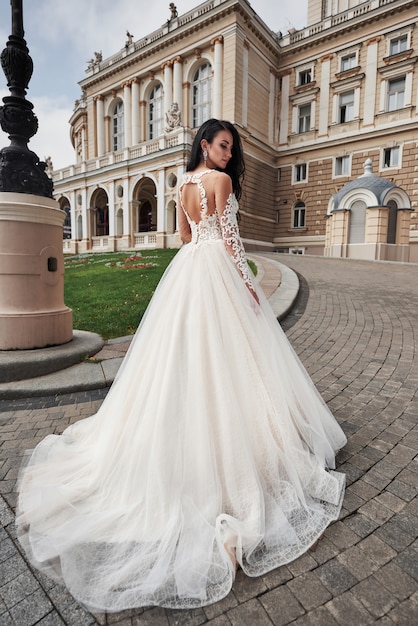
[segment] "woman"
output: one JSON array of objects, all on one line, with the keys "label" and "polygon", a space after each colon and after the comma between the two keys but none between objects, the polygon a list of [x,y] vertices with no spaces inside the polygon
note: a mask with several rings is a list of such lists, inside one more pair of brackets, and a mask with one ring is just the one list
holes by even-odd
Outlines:
[{"label": "woman", "polygon": [[72,594],[91,610],[117,611],[147,604],[179,608],[197,607],[217,601],[229,594],[238,564],[249,576],[257,576],[298,557],[317,541],[329,523],[338,518],[344,489],[344,476],[333,471],[335,452],[346,443],[345,436],[324,403],[289,344],[246,262],[236,220],[244,163],[239,135],[231,123],[210,119],[198,130],[184,177],[179,187],[179,225],[184,244],[163,276],[112,386],[98,413],[69,427],[61,436],[50,435],[37,446],[21,476],[17,521],[19,537],[32,563],[47,574],[64,582]]}]

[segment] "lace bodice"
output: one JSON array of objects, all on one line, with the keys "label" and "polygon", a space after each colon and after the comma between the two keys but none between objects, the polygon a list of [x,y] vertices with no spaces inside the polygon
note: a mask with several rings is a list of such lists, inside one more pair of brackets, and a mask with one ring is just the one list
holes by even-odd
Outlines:
[{"label": "lace bodice", "polygon": [[[222,239],[222,232],[219,217],[216,211],[210,215],[208,212],[207,199],[205,190],[201,179],[203,174],[208,174],[214,170],[210,170],[194,174],[184,174],[180,189],[180,199],[183,210],[190,226],[192,238],[191,243],[196,244],[203,241]],[[191,219],[184,206],[182,198],[182,189],[184,185],[192,183],[197,184],[198,186],[201,199],[200,204],[201,208],[200,215],[200,221],[196,223],[195,221]]]},{"label": "lace bodice", "polygon": [[[191,230],[192,239],[190,244],[197,244],[204,241],[215,240],[223,240],[245,283],[254,290],[254,288],[239,231],[237,220],[237,214],[239,207],[238,203],[234,194],[232,193],[228,196],[227,202],[220,215],[216,209],[213,213],[208,213],[208,205],[206,191],[202,182],[202,175],[209,174],[215,170],[206,170],[192,174],[184,174],[179,190],[179,196],[182,209],[185,214]],[[197,184],[201,198],[200,203],[201,209],[199,222],[195,222],[189,215],[184,205],[182,195],[182,190],[185,184]]]}]

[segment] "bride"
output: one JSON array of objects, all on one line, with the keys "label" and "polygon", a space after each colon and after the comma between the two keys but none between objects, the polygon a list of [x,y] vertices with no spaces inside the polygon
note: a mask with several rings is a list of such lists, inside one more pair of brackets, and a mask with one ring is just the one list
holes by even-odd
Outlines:
[{"label": "bride", "polygon": [[115,611],[149,605],[179,608],[197,607],[216,602],[230,592],[238,565],[249,576],[258,576],[299,557],[315,543],[329,524],[339,516],[344,490],[344,475],[334,471],[336,453],[347,441],[286,338],[246,262],[236,217],[244,167],[240,137],[232,123],[211,119],[204,123],[196,135],[187,169],[178,189],[180,234],[185,243],[164,274],[144,316],[114,382],[97,414],[68,427],[61,436],[49,435],[30,454],[20,477],[17,519],[18,536],[32,564],[51,577],[64,583],[76,599],[92,611]]}]

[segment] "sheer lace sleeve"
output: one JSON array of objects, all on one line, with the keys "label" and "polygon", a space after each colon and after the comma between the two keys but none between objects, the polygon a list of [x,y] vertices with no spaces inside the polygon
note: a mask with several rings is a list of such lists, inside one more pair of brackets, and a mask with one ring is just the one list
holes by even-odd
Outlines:
[{"label": "sheer lace sleeve", "polygon": [[226,247],[231,255],[244,281],[251,291],[255,291],[241,238],[239,232],[236,214],[238,207],[235,196],[231,193],[228,198],[226,205],[220,217],[220,221],[223,239]]}]

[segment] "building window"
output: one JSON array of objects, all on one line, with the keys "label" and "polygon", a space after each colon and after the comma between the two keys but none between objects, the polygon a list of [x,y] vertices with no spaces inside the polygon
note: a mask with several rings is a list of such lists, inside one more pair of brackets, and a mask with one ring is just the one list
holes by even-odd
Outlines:
[{"label": "building window", "polygon": [[298,133],[308,132],[311,128],[311,104],[306,104],[299,107],[298,112]]},{"label": "building window", "polygon": [[383,152],[383,168],[395,167],[399,167],[400,163],[400,151],[399,147],[393,147],[389,148],[385,148]]},{"label": "building window", "polygon": [[121,101],[116,104],[114,108],[112,117],[113,133],[113,151],[118,151],[124,149],[124,109],[123,104]]},{"label": "building window", "polygon": [[305,226],[305,214],[306,210],[304,202],[298,201],[295,205],[293,212],[293,225],[292,223],[293,228],[304,228]]},{"label": "building window", "polygon": [[296,164],[294,167],[294,182],[303,182],[307,181],[307,165],[308,164],[305,163],[301,164]]},{"label": "building window", "polygon": [[399,36],[390,40],[389,48],[389,52],[390,56],[398,54],[407,50],[408,48],[408,37],[405,33],[405,35]]},{"label": "building window", "polygon": [[148,138],[151,140],[163,134],[163,97],[164,97],[162,85],[158,83],[152,90],[149,97],[148,108]]},{"label": "building window", "polygon": [[201,65],[194,75],[192,85],[192,127],[195,128],[199,127],[203,122],[211,117],[211,97],[212,69],[210,64],[206,63]]},{"label": "building window", "polygon": [[340,71],[342,72],[347,71],[357,66],[357,57],[356,53],[351,53],[349,54],[341,57],[340,62]]},{"label": "building window", "polygon": [[339,99],[339,123],[342,123],[352,121],[354,118],[354,90],[348,92],[340,94]]},{"label": "building window", "polygon": [[335,160],[335,175],[338,176],[346,176],[350,175],[350,156],[340,156],[342,157],[337,157]]},{"label": "building window", "polygon": [[404,107],[405,95],[405,77],[389,80],[388,79],[387,97],[387,111],[393,111]]},{"label": "building window", "polygon": [[298,72],[298,79],[297,83],[299,87],[300,86],[308,84],[312,82],[312,68],[309,68]]}]

